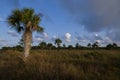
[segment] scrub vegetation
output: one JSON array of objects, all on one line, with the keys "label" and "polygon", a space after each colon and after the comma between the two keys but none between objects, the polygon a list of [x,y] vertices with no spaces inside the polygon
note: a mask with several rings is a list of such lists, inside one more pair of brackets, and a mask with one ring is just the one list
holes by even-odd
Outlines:
[{"label": "scrub vegetation", "polygon": [[22,51],[11,49],[7,49],[9,50],[0,50],[0,80],[120,80],[120,75],[119,77],[120,71],[120,50],[116,49],[117,50],[107,50],[103,49],[95,50],[87,50],[71,49],[73,50],[65,49],[56,49],[52,50],[36,49],[32,49],[30,54],[26,61],[23,60],[25,59],[22,59],[24,55],[23,55]]}]

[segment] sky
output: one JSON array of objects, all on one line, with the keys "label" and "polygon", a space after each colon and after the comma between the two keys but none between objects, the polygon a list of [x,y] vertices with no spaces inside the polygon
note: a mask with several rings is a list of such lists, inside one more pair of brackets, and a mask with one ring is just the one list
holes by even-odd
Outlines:
[{"label": "sky", "polygon": [[0,0],[0,6],[1,4],[0,11],[0,47],[7,46],[16,46],[21,38],[22,34],[20,34],[16,32],[12,29],[10,27],[7,23],[6,21],[7,17],[11,14],[11,11],[17,8],[21,9],[25,7],[28,8],[32,8],[34,9],[36,14],[42,14],[41,18],[42,20],[40,23],[40,25],[44,27],[45,31],[42,33],[33,33],[33,45],[36,45],[43,41],[54,43],[54,41],[57,37],[58,38],[62,39],[63,43],[69,45],[69,44],[74,45],[77,43],[78,43],[81,45],[86,45],[89,43],[98,42],[102,45],[104,45],[115,42],[116,43],[119,45],[120,45],[120,21],[120,4],[119,6],[120,0]]}]

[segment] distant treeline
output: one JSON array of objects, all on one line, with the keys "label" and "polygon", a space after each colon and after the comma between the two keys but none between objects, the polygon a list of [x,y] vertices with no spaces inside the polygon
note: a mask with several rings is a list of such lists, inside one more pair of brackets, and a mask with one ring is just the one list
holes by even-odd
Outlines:
[{"label": "distant treeline", "polygon": [[[94,44],[88,43],[87,46],[82,46],[78,43],[75,44],[75,46],[71,45],[66,46],[65,44],[61,45],[60,43],[58,47],[58,45],[55,45],[51,43],[42,42],[40,43],[38,44],[40,45],[32,46],[32,49],[45,49],[49,50],[56,49],[82,49],[80,50],[88,49],[92,49],[90,50],[97,49],[120,49],[120,48],[116,43],[108,44],[107,45],[103,47],[104,46],[100,46],[98,42],[92,43]],[[2,47],[1,51],[2,50],[4,50],[13,49],[23,51],[23,47],[24,45],[20,43],[20,44],[13,47]]]}]

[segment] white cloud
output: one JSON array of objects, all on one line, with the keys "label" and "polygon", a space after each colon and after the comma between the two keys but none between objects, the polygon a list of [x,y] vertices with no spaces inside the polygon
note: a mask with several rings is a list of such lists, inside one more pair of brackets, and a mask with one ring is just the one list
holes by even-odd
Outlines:
[{"label": "white cloud", "polygon": [[101,43],[101,40],[96,40],[95,42]]},{"label": "white cloud", "polygon": [[56,38],[57,40],[58,37],[54,35],[54,37],[53,35],[51,39],[52,41],[53,42],[54,42]]},{"label": "white cloud", "polygon": [[33,37],[33,42],[40,42],[44,41],[44,37],[36,35],[36,36]]},{"label": "white cloud", "polygon": [[48,38],[48,34],[45,32],[44,31],[43,36],[44,38]]},{"label": "white cloud", "polygon": [[45,32],[41,34],[36,34],[33,38],[34,43],[35,42],[39,42],[46,41],[48,40],[48,34]]},{"label": "white cloud", "polygon": [[100,35],[96,34],[95,34],[96,37]]},{"label": "white cloud", "polygon": [[11,35],[13,37],[18,37],[18,34],[16,32],[12,31],[8,31],[7,34]]},{"label": "white cloud", "polygon": [[[100,33],[102,32],[106,32],[107,36],[113,40],[115,42],[120,42],[120,34],[119,36],[120,32],[120,4],[119,6],[120,0],[58,0],[62,3],[60,3],[63,8],[67,11],[70,16],[71,19],[72,17],[73,22],[77,23],[79,26],[83,25],[84,27],[84,32],[91,32],[89,33],[96,32]],[[97,37],[97,39],[99,35],[97,33],[95,37]]]},{"label": "white cloud", "polygon": [[4,44],[2,46],[6,47],[10,46],[6,43],[2,43]]},{"label": "white cloud", "polygon": [[56,39],[57,39],[57,36],[54,36],[51,38]]},{"label": "white cloud", "polygon": [[0,39],[0,42],[8,42],[6,40],[2,39]]},{"label": "white cloud", "polygon": [[103,39],[103,43],[107,44],[112,43],[114,42],[108,37],[104,37]]},{"label": "white cloud", "polygon": [[0,47],[7,46],[8,46],[8,43],[6,42],[9,42],[3,39],[0,39]]},{"label": "white cloud", "polygon": [[43,39],[39,37],[40,38],[34,38],[33,41],[36,42],[42,42],[43,40]]},{"label": "white cloud", "polygon": [[65,36],[65,40],[66,42],[70,42],[71,40],[71,34],[70,33],[66,33]]}]

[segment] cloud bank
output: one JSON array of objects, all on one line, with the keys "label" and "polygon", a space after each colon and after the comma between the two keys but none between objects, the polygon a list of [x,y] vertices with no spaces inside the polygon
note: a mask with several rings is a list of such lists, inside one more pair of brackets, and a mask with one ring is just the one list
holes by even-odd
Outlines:
[{"label": "cloud bank", "polygon": [[58,0],[61,2],[62,6],[69,14],[74,21],[75,22],[79,24],[79,25],[83,25],[86,31],[90,32],[88,33],[96,32],[100,32],[104,31],[106,32],[105,34],[114,41],[120,41],[120,30],[119,32],[120,28],[120,4],[119,6],[120,0]]}]

